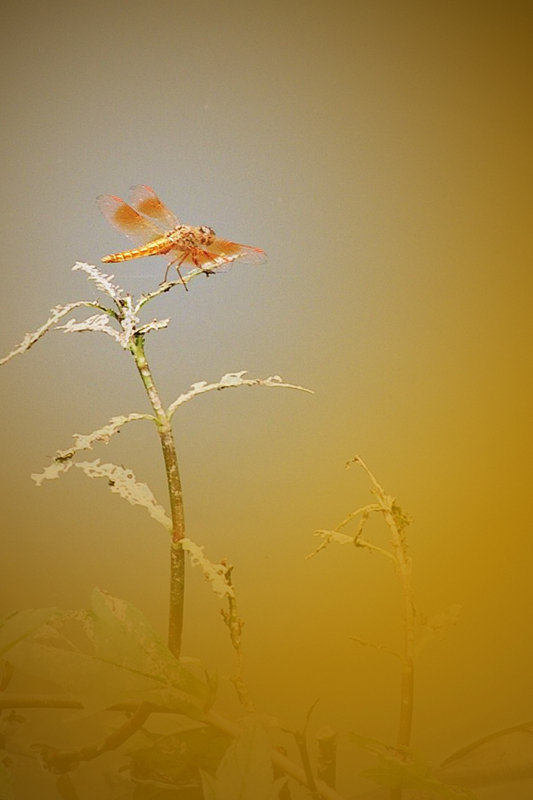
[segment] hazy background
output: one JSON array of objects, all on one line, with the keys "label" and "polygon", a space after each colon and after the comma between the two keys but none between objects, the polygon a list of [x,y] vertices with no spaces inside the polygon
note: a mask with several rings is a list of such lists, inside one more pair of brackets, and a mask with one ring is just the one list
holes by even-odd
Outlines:
[{"label": "hazy background", "polygon": [[[461,602],[464,613],[445,641],[427,647],[418,664],[413,745],[437,762],[475,738],[533,718],[532,665],[532,303],[531,214],[532,156],[532,6],[530,2],[358,0],[351,2],[110,2],[4,2],[0,29],[2,105],[1,354],[44,321],[55,304],[96,297],[95,288],[69,269],[77,259],[93,262],[128,245],[99,215],[93,199],[102,192],[126,196],[130,184],[149,183],[186,223],[212,225],[222,236],[266,249],[270,260],[262,267],[245,266],[165,295],[147,314],[173,318],[168,331],[150,336],[147,351],[161,392],[168,403],[192,383],[246,368],[253,378],[275,374],[313,389],[316,395],[260,388],[205,395],[174,417],[189,533],[213,560],[231,561],[245,628],[246,677],[259,709],[299,728],[317,696],[311,733],[324,724],[390,741],[396,737],[400,669],[393,658],[350,641],[353,635],[395,648],[400,642],[399,594],[393,572],[384,560],[359,550],[332,547],[309,562],[315,528],[331,528],[370,497],[364,473],[343,466],[357,452],[415,520],[410,535],[417,600],[427,615]],[[2,369],[2,609],[36,606],[86,607],[95,584],[140,606],[161,631],[166,631],[168,559],[166,535],[150,518],[75,471],[38,489],[30,479],[72,436],[99,428],[111,415],[150,410],[132,361],[108,336],[52,334]],[[232,652],[214,598],[199,571],[189,571],[184,652],[227,674],[233,669]],[[138,422],[88,456],[129,466],[165,502],[165,479],[155,430]],[[154,287],[162,278],[162,260],[150,259],[115,266],[116,279],[135,295]],[[345,744],[343,792],[372,787],[353,776],[367,762]],[[217,709],[237,715],[231,689],[224,685]],[[500,796],[522,797],[518,785]],[[377,541],[387,542],[376,522]]]}]

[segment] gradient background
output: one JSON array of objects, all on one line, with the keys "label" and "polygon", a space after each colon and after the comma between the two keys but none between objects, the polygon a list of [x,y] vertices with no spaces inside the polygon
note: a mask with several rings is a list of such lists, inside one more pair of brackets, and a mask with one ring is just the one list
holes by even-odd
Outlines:
[{"label": "gradient background", "polygon": [[[410,536],[417,601],[427,615],[462,602],[463,616],[444,642],[429,645],[418,664],[413,745],[437,762],[477,737],[533,718],[532,669],[532,299],[531,244],[533,7],[530,2],[386,0],[343,2],[139,2],[39,3],[4,2],[0,29],[2,102],[1,331],[2,354],[42,323],[53,305],[97,295],[71,264],[126,248],[127,242],[100,217],[93,200],[99,193],[125,194],[132,183],[149,182],[186,223],[212,225],[221,235],[266,249],[270,260],[262,267],[244,266],[163,297],[147,316],[173,317],[170,329],[149,339],[148,357],[167,403],[194,382],[246,368],[252,377],[276,374],[314,389],[315,395],[259,389],[210,394],[189,404],[174,418],[189,533],[214,561],[224,557],[235,565],[234,577],[245,627],[246,678],[260,710],[300,728],[311,703],[320,696],[309,732],[325,724],[390,741],[396,738],[399,670],[394,658],[351,642],[354,635],[396,648],[400,640],[399,592],[389,564],[367,553],[333,546],[309,562],[303,557],[316,546],[313,530],[334,527],[347,513],[369,501],[368,482],[361,470],[344,471],[344,463],[357,452],[415,520]],[[76,432],[90,432],[113,415],[149,409],[133,363],[107,336],[52,334],[2,369],[2,609],[35,606],[86,607],[95,584],[142,607],[161,632],[166,630],[168,559],[166,536],[154,521],[75,471],[38,489],[29,478]],[[218,613],[218,602],[198,571],[189,571],[184,651],[225,674],[233,669],[232,651]],[[148,423],[137,423],[88,456],[129,466],[165,503],[165,479],[156,435]],[[116,280],[136,295],[161,280],[161,260],[153,259],[115,266]],[[342,792],[372,787],[354,776],[368,762],[343,741]],[[223,685],[218,710],[238,715],[231,688]],[[505,789],[505,798],[528,796],[519,785]],[[376,520],[378,542],[387,537]]]}]

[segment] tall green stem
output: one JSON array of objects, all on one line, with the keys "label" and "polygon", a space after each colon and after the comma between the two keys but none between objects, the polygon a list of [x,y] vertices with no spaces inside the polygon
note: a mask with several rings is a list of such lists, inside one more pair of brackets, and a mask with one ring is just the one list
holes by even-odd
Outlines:
[{"label": "tall green stem", "polygon": [[131,350],[154,412],[165,464],[172,521],[172,534],[170,560],[169,632],[168,637],[169,650],[178,658],[180,654],[183,624],[185,577],[185,561],[181,541],[185,535],[185,526],[182,487],[180,478],[175,443],[170,420],[163,405],[144,352],[144,336],[137,335]]},{"label": "tall green stem", "polygon": [[[400,712],[397,742],[398,749],[409,747],[411,736],[414,702],[415,614],[415,606],[411,582],[412,568],[411,558],[407,555],[407,544],[405,530],[410,521],[409,517],[405,514],[392,497],[388,496],[361,458],[357,456],[354,460],[364,468],[373,483],[373,491],[379,501],[386,522],[392,534],[392,554],[397,572],[399,576],[402,594],[403,640],[401,689],[400,698]],[[402,787],[390,789],[390,800],[402,800]]]},{"label": "tall green stem", "polygon": [[[394,514],[386,513],[387,521],[393,533],[393,538],[392,542],[397,570],[399,574],[403,599],[403,629],[404,638],[402,658],[402,671],[400,701],[400,714],[397,741],[397,746],[403,748],[409,747],[411,736],[414,702],[414,620],[415,612],[411,581],[411,559],[407,556],[405,537],[403,530],[398,524]],[[401,800],[403,792],[402,788],[392,788],[390,792],[390,800]]]}]

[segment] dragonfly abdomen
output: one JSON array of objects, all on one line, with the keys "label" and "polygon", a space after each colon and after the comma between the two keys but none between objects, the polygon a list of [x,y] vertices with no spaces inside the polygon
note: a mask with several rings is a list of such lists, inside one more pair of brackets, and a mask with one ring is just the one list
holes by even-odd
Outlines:
[{"label": "dragonfly abdomen", "polygon": [[100,260],[105,263],[114,263],[153,255],[167,253],[172,244],[165,235],[147,244],[137,248],[108,255]]}]

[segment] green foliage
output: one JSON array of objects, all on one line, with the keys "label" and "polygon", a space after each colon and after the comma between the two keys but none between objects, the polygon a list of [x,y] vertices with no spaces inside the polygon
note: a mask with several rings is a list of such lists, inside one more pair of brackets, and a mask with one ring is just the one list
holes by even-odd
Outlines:
[{"label": "green foliage", "polygon": [[275,800],[286,778],[274,781],[272,775],[271,748],[270,740],[266,728],[255,720],[246,726],[242,734],[235,739],[226,752],[219,765],[215,777],[206,772],[201,772],[202,782],[205,800]]},{"label": "green foliage", "polygon": [[45,623],[58,616],[65,614],[54,608],[41,608],[39,609],[29,609],[22,611],[15,612],[0,618],[0,655],[3,654],[17,643],[33,633]]},{"label": "green foliage", "polygon": [[199,768],[214,773],[230,742],[230,737],[206,725],[188,728],[169,735],[157,736],[144,732],[142,737],[145,743],[129,749],[128,754],[131,760],[130,772],[136,784],[135,800],[153,800],[160,798],[181,800],[184,796],[201,797]]},{"label": "green foliage", "polygon": [[[158,704],[197,719],[203,718],[205,709],[210,705],[213,693],[212,682],[200,679],[178,662],[142,613],[129,603],[97,589],[92,594],[92,608],[90,612],[56,615],[54,624],[38,628],[22,618],[18,637],[11,636],[15,642],[9,651],[9,661],[25,673],[53,682],[66,690],[87,709],[93,712],[121,702],[132,700]],[[74,622],[75,630],[66,634],[65,621]]]}]

